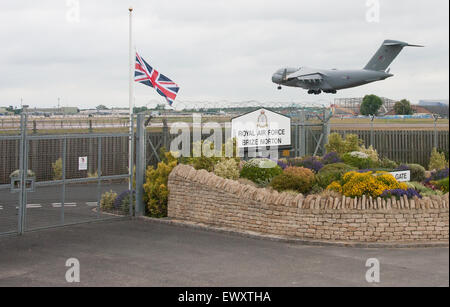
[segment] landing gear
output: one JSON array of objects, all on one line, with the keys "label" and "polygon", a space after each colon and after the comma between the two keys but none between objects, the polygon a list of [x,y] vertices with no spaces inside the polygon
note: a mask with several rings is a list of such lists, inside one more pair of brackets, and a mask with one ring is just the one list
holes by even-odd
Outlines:
[{"label": "landing gear", "polygon": [[323,92],[327,93],[335,94],[338,92],[335,90],[327,90]]},{"label": "landing gear", "polygon": [[308,94],[312,94],[317,95],[321,94],[323,92],[320,90],[308,90]]}]

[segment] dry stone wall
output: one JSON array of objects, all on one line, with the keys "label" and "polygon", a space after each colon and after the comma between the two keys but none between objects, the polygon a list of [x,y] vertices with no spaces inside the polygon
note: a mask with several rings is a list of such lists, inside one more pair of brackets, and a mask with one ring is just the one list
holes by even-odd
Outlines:
[{"label": "dry stone wall", "polygon": [[344,196],[323,198],[318,195],[305,196],[301,194],[296,196],[288,193],[279,193],[242,184],[236,181],[224,179],[204,170],[196,170],[190,166],[178,165],[169,176],[169,188],[168,217],[215,226],[232,228],[237,231],[251,231],[267,234],[294,237],[310,240],[383,243],[392,242],[448,242],[449,228],[449,194],[441,197],[407,199],[406,197],[399,200],[393,198],[386,201],[380,198],[374,199],[365,197],[352,199]]}]

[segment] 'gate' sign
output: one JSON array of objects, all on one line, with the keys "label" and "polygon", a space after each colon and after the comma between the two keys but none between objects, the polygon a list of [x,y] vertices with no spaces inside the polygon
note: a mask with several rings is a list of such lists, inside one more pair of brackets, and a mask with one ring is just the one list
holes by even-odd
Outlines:
[{"label": "'gate' sign", "polygon": [[291,145],[291,119],[288,117],[266,109],[261,109],[245,114],[232,119],[232,136],[236,138],[238,148],[245,148],[269,146],[286,146]]},{"label": "'gate' sign", "polygon": [[405,171],[392,172],[389,174],[392,174],[398,182],[409,182],[410,180],[410,171],[409,170]]}]

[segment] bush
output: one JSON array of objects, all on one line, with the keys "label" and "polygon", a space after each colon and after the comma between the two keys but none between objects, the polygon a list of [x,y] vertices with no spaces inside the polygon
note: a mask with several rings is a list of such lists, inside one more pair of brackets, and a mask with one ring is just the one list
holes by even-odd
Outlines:
[{"label": "bush", "polygon": [[370,169],[376,167],[376,163],[366,154],[361,152],[356,151],[354,152],[347,153],[342,156],[342,159],[344,163],[357,168],[360,169]]},{"label": "bush", "polygon": [[410,170],[411,176],[411,181],[422,182],[426,179],[425,173],[426,171],[424,167],[418,164],[402,164],[404,165],[400,165],[396,170],[397,171]]},{"label": "bush", "polygon": [[316,177],[317,182],[320,187],[325,188],[330,185],[333,181],[340,181],[343,175],[348,172],[352,171],[355,168],[353,167],[343,163],[336,163],[334,164],[330,164],[323,167],[318,173]]},{"label": "bush", "polygon": [[[129,215],[130,213],[130,190],[127,190],[118,195],[114,202],[113,206],[114,210],[122,211],[124,215]],[[133,197],[133,201],[135,201],[135,192],[133,189],[132,193]]]},{"label": "bush", "polygon": [[328,143],[325,146],[327,153],[334,152],[338,153],[340,156],[346,153],[360,150],[360,145],[362,144],[362,140],[359,139],[357,135],[353,134],[347,134],[344,140],[339,133],[335,133],[330,134]]},{"label": "bush", "polygon": [[103,193],[101,197],[100,204],[101,209],[105,211],[110,211],[114,209],[114,203],[117,197],[117,193],[116,193],[111,190],[111,191]]},{"label": "bush", "polygon": [[443,153],[439,153],[436,148],[433,148],[430,159],[429,168],[429,170],[433,171],[434,170],[440,170],[445,168],[448,167],[448,162],[445,157],[445,154]]},{"label": "bush", "polygon": [[[171,162],[160,162],[156,169],[149,166],[146,171],[146,181],[144,185],[145,196],[144,199],[147,204],[147,210],[149,216],[158,218],[167,216],[167,204],[169,191],[167,186],[168,182],[168,177],[173,168],[177,165],[177,161],[169,160]],[[170,155],[168,152],[166,155]]]},{"label": "bush", "polygon": [[435,185],[439,188],[439,190],[443,192],[444,194],[449,193],[449,177],[442,179],[436,182],[435,181]]},{"label": "bush", "polygon": [[439,195],[439,196],[443,194],[442,192],[438,190],[434,190],[430,188],[425,186],[418,182],[408,182],[406,183],[408,187],[409,188],[413,188],[424,197]]},{"label": "bush", "polygon": [[202,156],[200,157],[192,157],[188,159],[187,164],[191,165],[192,166],[197,170],[199,170],[203,169],[208,171],[209,172],[213,172],[215,164],[219,161],[219,159],[214,157],[208,157]]},{"label": "bush", "polygon": [[280,166],[283,170],[286,169],[288,167],[288,163],[287,159],[281,159],[277,161],[278,166]]},{"label": "bush", "polygon": [[342,162],[342,161],[339,156],[337,152],[331,152],[329,153],[328,153],[324,156],[323,156],[321,160],[322,164],[326,165],[330,164],[334,164]]},{"label": "bush", "polygon": [[240,173],[240,177],[248,179],[254,182],[259,185],[265,185],[269,183],[275,177],[283,173],[283,171],[280,166],[277,165],[277,162],[272,161],[268,159],[262,159],[256,158],[258,159],[253,159],[249,161],[244,164]]},{"label": "bush", "polygon": [[372,145],[367,148],[365,146],[361,146],[360,151],[360,152],[364,153],[375,163],[379,162],[379,159],[377,151],[374,149]]},{"label": "bush", "polygon": [[300,193],[306,193],[310,191],[315,181],[315,177],[313,172],[309,169],[301,167],[287,167],[283,172],[283,173],[275,177],[270,184],[272,188],[278,191],[286,191],[290,190],[292,191],[296,191]]},{"label": "bush", "polygon": [[369,172],[363,173],[353,171],[343,175],[341,182],[335,181],[326,189],[328,189],[339,192],[348,197],[360,197],[363,195],[375,197],[379,197],[386,190],[400,189],[405,190],[408,188],[406,184],[397,182],[397,181],[391,174],[382,172],[378,173]]},{"label": "bush", "polygon": [[52,164],[53,180],[61,180],[62,178],[62,159],[60,158],[53,163]]},{"label": "bush", "polygon": [[214,173],[218,176],[228,179],[236,180],[239,178],[240,174],[239,170],[238,163],[236,160],[232,159],[225,159],[215,165],[214,168]]},{"label": "bush", "polygon": [[314,156],[308,156],[296,161],[296,165],[292,165],[294,166],[298,166],[310,169],[316,173],[322,169],[324,165],[320,162],[319,158]]},{"label": "bush", "polygon": [[383,158],[378,162],[378,166],[381,168],[388,169],[392,170],[397,168],[398,166],[399,165],[395,162],[387,158]]},{"label": "bush", "polygon": [[431,176],[425,180],[425,182],[436,181],[438,181],[447,177],[449,177],[449,169],[447,166],[447,168],[437,171],[431,173]]}]

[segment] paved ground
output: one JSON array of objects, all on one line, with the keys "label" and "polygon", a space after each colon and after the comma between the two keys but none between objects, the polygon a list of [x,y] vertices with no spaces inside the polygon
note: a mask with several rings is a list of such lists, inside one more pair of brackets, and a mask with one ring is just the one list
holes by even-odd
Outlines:
[{"label": "paved ground", "polygon": [[[128,189],[127,183],[103,183],[99,190],[97,184],[72,184],[66,186],[66,194],[64,208],[64,223],[75,223],[83,221],[95,219],[99,217],[93,209],[97,207],[97,203],[98,195],[106,191],[112,190],[119,194]],[[35,192],[27,193],[26,229],[33,229],[50,226],[60,225],[62,222],[62,186],[47,186],[43,187],[37,187]],[[17,231],[18,217],[18,193],[10,193],[10,190],[4,189],[0,191],[0,233]]]},{"label": "paved ground", "polygon": [[381,264],[381,286],[449,286],[449,248],[419,249],[360,249],[333,247],[315,247],[261,240],[137,220],[129,220],[81,225],[30,233],[22,237],[0,237],[0,286],[61,286],[74,285],[65,282],[65,263],[68,258],[75,257],[81,262],[81,285],[86,286],[308,286],[370,286],[365,280],[366,269],[365,264],[368,258],[377,258]]}]

